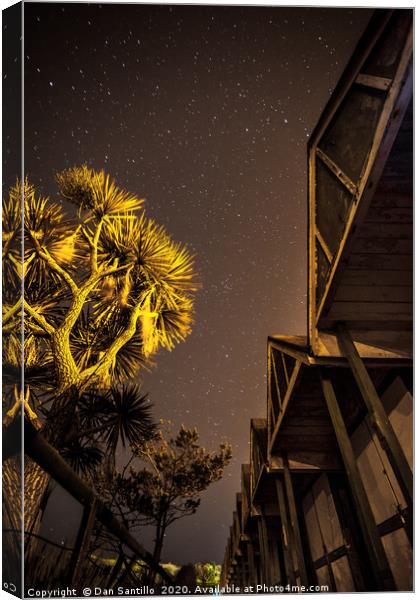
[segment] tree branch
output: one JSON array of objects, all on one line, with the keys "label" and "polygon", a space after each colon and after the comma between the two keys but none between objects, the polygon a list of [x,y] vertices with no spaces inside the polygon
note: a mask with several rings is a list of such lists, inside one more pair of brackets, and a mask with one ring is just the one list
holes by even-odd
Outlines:
[{"label": "tree branch", "polygon": [[[42,328],[38,326],[33,323],[29,322],[28,322],[26,323],[25,323],[31,330],[34,334],[37,334],[41,336],[45,336],[46,335],[46,331]],[[7,330],[7,328],[3,328],[3,331]]]},{"label": "tree branch", "polygon": [[113,342],[96,364],[86,369],[80,374],[82,379],[87,379],[89,378],[102,369],[104,369],[110,366],[114,360],[119,350],[132,338],[136,331],[137,323],[141,313],[141,307],[144,301],[140,299],[134,307],[131,312],[128,324],[127,326]]},{"label": "tree branch", "polygon": [[41,315],[37,311],[37,310],[30,306],[28,302],[24,299],[24,309],[37,323],[47,334],[52,335],[55,333],[55,328]]},{"label": "tree branch", "polygon": [[103,224],[103,218],[98,222],[97,228],[92,241],[90,261],[91,265],[91,274],[96,273],[98,269],[97,259],[98,255],[98,247],[99,239]]},{"label": "tree branch", "polygon": [[3,325],[2,328],[2,333],[5,334],[12,332],[15,328],[16,329],[17,324],[15,323],[8,323],[10,324]]},{"label": "tree branch", "polygon": [[127,264],[117,267],[112,267],[104,271],[100,271],[95,274],[94,276],[95,282],[96,282],[103,278],[116,273],[121,272],[130,268],[131,270],[132,266],[132,265]]},{"label": "tree branch", "polygon": [[16,303],[4,314],[2,320],[3,326],[21,309],[22,303],[22,297],[20,297]]},{"label": "tree branch", "polygon": [[50,268],[59,274],[65,281],[73,294],[73,295],[77,293],[78,289],[77,285],[69,273],[59,265],[46,249],[39,248],[39,256],[45,260]]}]

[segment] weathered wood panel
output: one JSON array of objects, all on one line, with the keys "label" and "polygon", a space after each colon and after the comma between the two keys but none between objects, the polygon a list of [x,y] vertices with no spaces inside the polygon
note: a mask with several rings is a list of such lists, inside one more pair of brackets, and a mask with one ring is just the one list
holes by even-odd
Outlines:
[{"label": "weathered wood panel", "polygon": [[314,419],[323,418],[326,423],[328,420],[328,412],[325,406],[320,399],[316,398],[312,400],[308,399],[302,399],[299,396],[299,400],[295,403],[291,403],[288,412],[288,416],[291,420],[295,418],[299,419],[303,416],[307,419]]},{"label": "weathered wood panel", "polygon": [[411,240],[413,236],[413,229],[412,224],[398,223],[366,222],[358,228],[357,238],[366,238],[370,239],[374,238],[397,239],[406,239]]},{"label": "weathered wood panel", "polygon": [[359,179],[373,141],[373,137],[384,105],[386,95],[381,90],[369,89],[362,86],[354,85],[347,95],[333,119],[325,135],[320,144],[321,149],[356,183]]},{"label": "weathered wood panel", "polygon": [[[343,466],[338,455],[332,452],[328,453],[314,450],[312,451],[288,451],[289,468],[291,472],[296,471],[303,472],[326,471],[341,471]],[[278,469],[280,470],[284,468],[284,462],[281,456],[276,455],[272,457],[270,464],[271,469]]]},{"label": "weathered wood panel", "polygon": [[306,435],[304,438],[302,435],[298,435],[282,433],[279,437],[273,451],[275,452],[283,450],[291,451],[296,450],[312,451],[317,449],[325,451],[331,450],[332,451],[336,451],[336,439],[333,434],[325,435]]},{"label": "weathered wood panel", "polygon": [[327,551],[330,552],[341,546],[345,543],[330,487],[328,481],[327,477],[324,473],[317,480],[313,486],[312,491],[317,514],[318,518],[321,538]]},{"label": "weathered wood panel", "polygon": [[403,506],[407,506],[398,484],[393,488],[390,482],[389,476],[391,476],[393,482],[396,483],[395,477],[393,476],[391,468],[377,436],[369,427],[365,420],[351,436],[351,440],[355,453],[359,470],[369,501],[376,523],[378,524],[393,516],[395,513],[398,502]]},{"label": "weathered wood panel", "polygon": [[369,550],[373,577],[378,588],[389,591],[395,589],[393,578],[389,569],[388,561],[377,530],[368,497],[360,475],[356,459],[340,409],[331,380],[328,375],[321,375],[321,381],[325,397],[334,427],[348,478],[361,528],[362,535]]},{"label": "weathered wood panel", "polygon": [[413,267],[413,258],[412,254],[400,255],[392,255],[387,253],[381,254],[374,254],[370,253],[358,254],[352,253],[348,261],[348,266],[351,268],[359,268],[367,270],[379,270],[377,269],[391,270],[412,271]]},{"label": "weathered wood panel", "polygon": [[412,303],[394,302],[334,302],[328,314],[328,318],[339,321],[360,321],[360,319],[375,319],[382,320],[386,319],[399,320],[408,320],[412,319],[413,311]]},{"label": "weathered wood panel", "polygon": [[403,451],[411,468],[413,468],[413,397],[400,377],[398,377],[382,396],[382,400],[387,411],[392,426],[400,442]]},{"label": "weathered wood panel", "polygon": [[413,290],[411,286],[366,286],[341,285],[338,289],[335,298],[336,301],[357,302],[373,302],[377,303],[388,302],[413,303]]},{"label": "weathered wood panel", "polygon": [[[400,358],[411,358],[413,347],[413,334],[411,329],[403,332],[399,326],[395,331],[389,329],[383,330],[374,329],[368,330],[363,330],[352,329],[351,333],[358,352],[361,357],[365,359],[380,358],[385,359]],[[339,346],[337,336],[335,333],[320,332],[318,352],[319,356],[341,357],[343,354]]]},{"label": "weathered wood panel", "polygon": [[409,198],[409,206],[400,207],[396,206],[390,206],[382,202],[377,205],[371,206],[366,216],[365,223],[386,224],[396,224],[400,223],[409,225],[413,223],[412,198]]},{"label": "weathered wood panel", "polygon": [[343,286],[349,285],[370,287],[371,286],[378,288],[382,286],[412,286],[413,279],[413,275],[412,271],[400,270],[375,270],[353,269],[347,269],[344,273],[339,289]]},{"label": "weathered wood panel", "polygon": [[352,200],[352,195],[337,178],[331,172],[323,162],[318,158],[316,164],[317,205],[316,224],[332,255],[337,251],[344,229],[348,213]]},{"label": "weathered wood panel", "polygon": [[355,586],[350,567],[349,561],[347,556],[343,556],[332,563],[331,566],[337,591],[338,592],[345,592],[356,591]]},{"label": "weathered wood panel", "polygon": [[382,538],[384,546],[391,568],[398,591],[413,591],[413,552],[411,546],[404,529],[399,529],[390,533]]},{"label": "weathered wood panel", "polygon": [[353,248],[354,253],[361,253],[359,254],[368,253],[381,254],[386,253],[396,255],[405,255],[410,254],[413,250],[413,239],[407,239],[383,238],[373,237],[369,238],[358,238],[355,242]]},{"label": "weathered wood panel", "polygon": [[312,417],[313,418],[300,417],[302,418],[296,417],[297,418],[287,420],[282,427],[281,434],[302,436],[313,435],[321,435],[331,433],[332,429],[330,420],[326,418]]},{"label": "weathered wood panel", "polygon": [[405,208],[412,209],[413,205],[412,184],[400,180],[397,191],[396,188],[395,182],[387,181],[383,178],[379,183],[371,203],[371,209],[376,207],[385,208],[396,208],[400,209]]},{"label": "weathered wood panel", "polygon": [[387,455],[399,484],[410,508],[412,507],[413,489],[413,476],[412,471],[398,439],[390,423],[382,402],[379,397],[373,381],[368,372],[365,365],[357,351],[351,336],[344,326],[339,326],[339,340],[341,349],[348,359],[349,365],[356,381],[361,395],[362,396],[370,417],[381,438],[381,441],[386,451]]},{"label": "weathered wood panel", "polygon": [[380,77],[393,78],[396,72],[402,49],[405,40],[408,34],[412,20],[412,10],[399,10],[394,12],[378,43],[367,59],[361,70],[363,73],[370,74]]}]

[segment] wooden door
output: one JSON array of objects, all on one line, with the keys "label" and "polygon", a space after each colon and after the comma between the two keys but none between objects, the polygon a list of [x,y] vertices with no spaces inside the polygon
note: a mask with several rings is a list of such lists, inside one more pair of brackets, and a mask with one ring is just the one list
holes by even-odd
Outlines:
[{"label": "wooden door", "polygon": [[327,474],[324,473],[318,478],[304,498],[302,505],[308,540],[314,569],[319,585],[328,585],[329,591],[350,592],[360,590],[357,574],[354,573],[354,566],[350,555],[351,545],[350,540],[345,538],[338,514],[334,497]]},{"label": "wooden door", "polygon": [[[397,588],[400,592],[413,590],[412,571],[413,558],[411,541],[412,537],[411,517],[404,498],[388,459],[378,437],[369,422],[369,418],[365,418],[352,435],[351,439],[357,460],[359,470],[384,547]],[[398,376],[381,397],[390,421],[397,435],[404,453],[412,469],[413,462],[413,399],[402,380]]]}]

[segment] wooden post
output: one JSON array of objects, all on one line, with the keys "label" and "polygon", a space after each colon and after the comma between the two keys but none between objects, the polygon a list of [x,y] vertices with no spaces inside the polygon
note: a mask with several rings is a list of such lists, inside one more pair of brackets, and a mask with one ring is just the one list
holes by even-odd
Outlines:
[{"label": "wooden post", "polygon": [[257,585],[256,566],[255,568],[254,551],[253,542],[248,540],[247,545],[247,549],[248,571],[248,584],[255,587]]},{"label": "wooden post", "polygon": [[246,561],[245,556],[241,556],[240,559],[240,565],[241,585],[241,591],[247,584],[246,565]]},{"label": "wooden post", "polygon": [[109,577],[104,588],[109,589],[114,586],[113,585],[114,581],[116,580],[123,565],[124,561],[124,555],[123,550],[120,546],[119,554],[113,567],[109,575]]},{"label": "wooden post", "polygon": [[69,586],[71,585],[74,579],[74,575],[79,557],[89,516],[90,512],[90,508],[84,507],[77,534],[73,549],[71,555],[67,574],[66,578]]},{"label": "wooden post", "polygon": [[293,557],[290,542],[292,536],[286,510],[286,501],[282,483],[278,476],[275,480],[280,516],[281,536],[281,540],[283,552],[286,573],[287,581],[290,585],[295,585],[296,582]]},{"label": "wooden post", "polygon": [[125,555],[123,555],[123,561],[124,569],[121,573],[117,581],[113,587],[116,588],[120,586],[131,576],[133,568],[140,558],[135,554],[130,558],[129,563],[126,559]]},{"label": "wooden post", "polygon": [[341,349],[347,359],[376,430],[383,445],[409,508],[411,511],[413,500],[413,477],[411,469],[388,417],[367,370],[359,354],[349,333],[343,324],[338,326],[338,338]]},{"label": "wooden post", "polygon": [[286,452],[283,456],[284,464],[284,478],[291,522],[292,535],[294,539],[294,544],[297,557],[300,580],[300,584],[304,586],[308,586],[308,581],[305,561],[302,544],[298,519],[292,480],[287,456]]},{"label": "wooden post", "polygon": [[262,576],[264,579],[263,584],[269,584],[271,580],[270,558],[269,554],[267,534],[267,530],[265,518],[261,510],[261,514],[258,520],[258,530],[259,534],[260,554]]},{"label": "wooden post", "polygon": [[272,568],[272,584],[279,584],[281,579],[281,574],[279,552],[278,547],[277,540],[272,538],[268,540],[269,544],[269,551],[272,558],[271,564]]},{"label": "wooden post", "polygon": [[328,376],[324,372],[321,376],[321,383],[324,395],[342,457],[352,494],[363,536],[370,557],[373,576],[378,590],[390,591],[395,590],[395,584],[374,518],[361,478],[354,453],[337,400],[332,383]]},{"label": "wooden post", "polygon": [[87,520],[83,519],[82,524],[83,526],[85,523],[84,531],[82,531],[81,541],[79,549],[76,545],[75,551],[77,551],[76,559],[74,565],[74,571],[72,575],[72,586],[77,587],[84,564],[88,554],[90,539],[96,516],[96,501],[95,498],[88,512]]}]

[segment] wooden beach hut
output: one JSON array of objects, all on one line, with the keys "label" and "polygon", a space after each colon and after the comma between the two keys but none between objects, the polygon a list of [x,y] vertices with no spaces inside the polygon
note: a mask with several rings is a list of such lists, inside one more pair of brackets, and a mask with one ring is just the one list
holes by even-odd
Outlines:
[{"label": "wooden beach hut", "polygon": [[[307,591],[317,591],[313,586],[327,585],[330,591],[412,590],[412,465],[412,387],[413,205],[412,10],[376,10],[319,121],[308,143],[308,336],[271,335],[268,339],[267,366],[267,418],[251,421],[250,506],[259,520],[259,580],[268,583],[277,578],[282,584],[304,586]],[[269,551],[266,540],[277,541],[277,554]]]}]

